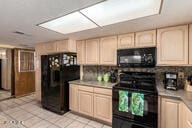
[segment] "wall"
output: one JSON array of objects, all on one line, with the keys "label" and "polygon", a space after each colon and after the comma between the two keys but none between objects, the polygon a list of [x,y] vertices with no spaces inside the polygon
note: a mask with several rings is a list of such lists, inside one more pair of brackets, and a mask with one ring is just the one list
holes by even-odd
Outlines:
[{"label": "wall", "polygon": [[183,88],[185,80],[186,80],[189,75],[192,75],[192,66],[174,67],[176,66],[171,67],[171,66],[160,66],[153,68],[122,68],[106,66],[84,66],[83,69],[83,80],[96,80],[98,74],[102,74],[106,72],[108,72],[112,69],[117,69],[119,73],[121,71],[125,71],[142,72],[152,72],[156,73],[156,81],[158,82],[162,82],[164,78],[164,73],[167,72],[182,72],[184,73],[184,77],[183,79],[179,78],[178,81],[178,86],[179,84],[180,88]]}]

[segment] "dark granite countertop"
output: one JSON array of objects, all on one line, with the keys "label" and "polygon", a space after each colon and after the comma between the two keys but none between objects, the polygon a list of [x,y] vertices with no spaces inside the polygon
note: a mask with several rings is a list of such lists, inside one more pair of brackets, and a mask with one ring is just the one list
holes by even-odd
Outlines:
[{"label": "dark granite countertop", "polygon": [[94,81],[80,80],[74,80],[76,81],[71,81],[68,83],[73,84],[88,86],[98,87],[101,88],[112,89],[112,87],[116,84],[118,83],[113,83],[107,82],[109,83],[103,82]]},{"label": "dark granite countertop", "polygon": [[182,89],[176,91],[168,90],[164,89],[164,87],[162,83],[159,83],[157,86],[158,95],[161,96],[175,99],[179,99],[179,100],[183,101],[183,102],[192,112],[192,92],[189,92]]}]

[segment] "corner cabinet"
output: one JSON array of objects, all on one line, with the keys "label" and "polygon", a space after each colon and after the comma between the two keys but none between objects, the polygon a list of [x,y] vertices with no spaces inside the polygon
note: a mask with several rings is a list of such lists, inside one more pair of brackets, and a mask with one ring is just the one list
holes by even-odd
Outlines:
[{"label": "corner cabinet", "polygon": [[118,38],[118,49],[134,48],[133,47],[135,46],[134,39],[134,33],[130,33],[128,34],[119,35]]},{"label": "corner cabinet", "polygon": [[192,128],[192,113],[187,107],[184,103],[183,106],[183,116],[184,114],[183,119],[183,128]]},{"label": "corner cabinet", "polygon": [[72,40],[63,40],[59,41],[54,42],[56,43],[56,48],[57,46],[56,51],[61,52],[76,52],[76,41]]},{"label": "corner cabinet", "polygon": [[77,50],[77,63],[80,64],[85,64],[85,41],[78,41],[76,42]]},{"label": "corner cabinet", "polygon": [[184,25],[182,26],[172,27],[160,29],[157,30],[157,64],[160,65],[187,65],[188,63],[188,25]]},{"label": "corner cabinet", "polygon": [[117,48],[117,36],[110,36],[112,37],[108,37],[102,38],[100,40],[100,46],[99,44],[100,48],[100,65],[115,65],[117,64],[116,60]]},{"label": "corner cabinet", "polygon": [[192,65],[192,24],[190,24],[189,29],[189,64]]},{"label": "corner cabinet", "polygon": [[153,47],[154,46],[155,48],[156,44],[156,30],[149,30],[151,31],[136,32],[135,37],[135,47]]},{"label": "corner cabinet", "polygon": [[86,47],[85,45],[86,49],[86,64],[89,65],[93,65],[97,64],[95,65],[99,64],[99,39],[93,39],[89,40],[86,40]]},{"label": "corner cabinet", "polygon": [[182,102],[179,100],[175,100],[167,98],[161,98],[161,103],[160,108],[161,106],[160,114],[160,118],[159,122],[160,124],[160,128],[182,128],[183,124],[181,123],[183,123],[182,118],[183,120],[182,115]]}]

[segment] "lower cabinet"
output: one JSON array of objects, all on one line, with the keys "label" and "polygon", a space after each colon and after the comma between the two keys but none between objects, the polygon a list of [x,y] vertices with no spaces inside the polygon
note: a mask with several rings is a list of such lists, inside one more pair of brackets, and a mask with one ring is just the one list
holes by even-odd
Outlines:
[{"label": "lower cabinet", "polygon": [[79,113],[81,113],[85,115],[92,116],[93,116],[93,93],[79,90]]},{"label": "lower cabinet", "polygon": [[70,99],[69,106],[70,110],[78,112],[78,107],[79,109],[78,104],[78,85],[72,85],[68,88],[70,88],[69,91],[69,101]]},{"label": "lower cabinet", "polygon": [[159,122],[160,124],[160,128],[182,128],[182,102],[179,100],[175,100],[167,98],[161,98],[160,105],[161,103],[160,108],[161,106],[160,111],[160,118]]},{"label": "lower cabinet", "polygon": [[94,118],[100,119],[105,121],[108,122],[112,123],[112,97],[110,96],[105,95],[101,94],[94,94]]},{"label": "lower cabinet", "polygon": [[112,89],[108,89],[93,87],[70,84],[69,98],[70,110],[73,111],[92,117],[93,117],[96,119],[97,119],[110,123],[112,123]]},{"label": "lower cabinet", "polygon": [[183,128],[192,128],[192,113],[187,107],[184,103],[183,105]]}]

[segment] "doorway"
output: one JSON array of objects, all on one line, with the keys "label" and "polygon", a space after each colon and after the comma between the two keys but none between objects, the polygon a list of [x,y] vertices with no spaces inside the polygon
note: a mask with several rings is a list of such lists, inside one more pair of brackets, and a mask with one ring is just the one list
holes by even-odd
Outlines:
[{"label": "doorway", "polygon": [[0,101],[3,100],[7,99],[12,97],[12,50],[10,49],[2,49],[1,47],[0,52]]}]

